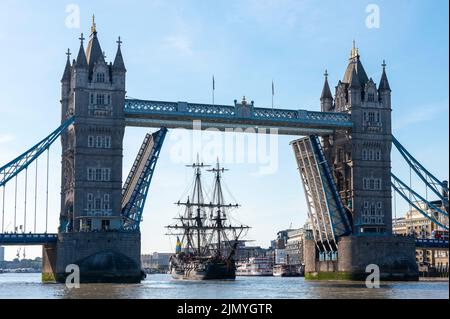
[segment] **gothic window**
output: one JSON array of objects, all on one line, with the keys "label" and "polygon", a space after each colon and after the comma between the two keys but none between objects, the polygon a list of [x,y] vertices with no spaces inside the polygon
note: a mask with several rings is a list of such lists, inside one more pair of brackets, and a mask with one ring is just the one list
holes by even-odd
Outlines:
[{"label": "gothic window", "polygon": [[368,101],[370,102],[374,102],[375,98],[374,100],[374,93],[368,93]]},{"label": "gothic window", "polygon": [[372,204],[370,208],[370,214],[371,216],[375,216],[376,212],[375,211],[375,206],[372,202]]},{"label": "gothic window", "polygon": [[87,196],[87,209],[88,211],[92,211],[93,209],[93,195],[92,193],[88,193]]},{"label": "gothic window", "polygon": [[108,210],[110,209],[110,205],[109,201],[110,199],[109,194],[104,194],[103,201],[103,210]]},{"label": "gothic window", "polygon": [[103,168],[101,171],[102,179],[100,180],[105,181],[110,181],[110,169],[108,168]]},{"label": "gothic window", "polygon": [[88,175],[88,181],[93,181],[94,179],[94,169],[92,168],[88,168],[87,177]]},{"label": "gothic window", "polygon": [[95,204],[94,204],[95,206],[94,207],[96,211],[102,210],[101,209],[101,199],[100,197],[96,197],[95,200]]},{"label": "gothic window", "polygon": [[381,160],[381,150],[377,149],[379,150],[376,150],[375,154],[376,154],[375,158],[377,161]]},{"label": "gothic window", "polygon": [[105,95],[103,94],[97,94],[96,99],[97,105],[104,105],[105,103]]},{"label": "gothic window", "polygon": [[97,79],[96,77],[97,82],[102,83],[106,82],[105,81],[105,74],[103,73],[97,73]]},{"label": "gothic window", "polygon": [[102,136],[96,136],[96,148],[102,148],[103,143],[102,138]]},{"label": "gothic window", "polygon": [[95,171],[95,180],[98,181],[102,181],[102,170],[101,168],[97,168]]},{"label": "gothic window", "polygon": [[94,104],[94,94],[92,93],[90,93],[90,104]]},{"label": "gothic window", "polygon": [[377,190],[381,190],[381,179],[376,179],[374,180],[375,184],[374,189]]},{"label": "gothic window", "polygon": [[107,98],[107,103],[105,104],[110,105],[111,99],[111,97],[108,93]]},{"label": "gothic window", "polygon": [[362,159],[364,160],[377,161],[381,160],[381,150],[378,148],[364,148],[362,151]]},{"label": "gothic window", "polygon": [[377,111],[376,114],[376,122],[380,122],[380,115]]},{"label": "gothic window", "polygon": [[374,122],[375,118],[375,113],[373,112],[369,112],[368,115],[368,121],[370,122]]}]

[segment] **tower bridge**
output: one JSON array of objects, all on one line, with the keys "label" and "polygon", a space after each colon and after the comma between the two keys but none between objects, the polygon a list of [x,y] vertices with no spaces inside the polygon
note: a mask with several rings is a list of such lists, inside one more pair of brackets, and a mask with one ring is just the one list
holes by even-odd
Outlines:
[{"label": "tower bridge", "polygon": [[[3,213],[0,245],[43,244],[43,280],[63,282],[66,276],[65,269],[68,264],[80,265],[81,280],[85,282],[137,282],[141,281],[140,254],[140,224],[151,181],[168,128],[196,129],[197,121],[202,129],[214,128],[224,131],[231,129],[255,132],[259,129],[267,129],[271,133],[306,137],[291,142],[305,194],[311,226],[310,237],[305,244],[306,278],[362,279],[367,264],[376,264],[380,266],[383,279],[417,279],[418,273],[415,257],[415,242],[413,238],[392,236],[392,188],[400,193],[405,200],[412,200],[407,192],[419,195],[391,173],[391,146],[396,147],[425,184],[443,202],[443,207],[438,209],[439,218],[420,209],[422,214],[448,231],[448,185],[432,175],[391,135],[391,93],[384,62],[378,85],[366,74],[357,48],[353,47],[343,79],[339,81],[333,95],[329,85],[327,72],[320,100],[321,112],[256,107],[253,101],[234,101],[234,105],[223,105],[176,102],[152,101],[126,98],[126,69],[121,50],[122,42],[119,37],[116,55],[113,62],[107,63],[99,41],[94,21],[86,50],[82,33],[77,57],[71,61],[69,50],[61,84],[61,126],[27,151],[0,168],[0,185],[3,189]],[[17,234],[4,233],[5,185],[17,180],[18,173],[28,174],[28,168],[47,152],[51,144],[59,137],[61,141],[61,200],[58,233],[36,232]],[[123,137],[126,126],[152,127],[160,130],[146,135],[126,181],[122,184]],[[448,248],[448,241],[420,242],[416,245],[440,245]]]}]

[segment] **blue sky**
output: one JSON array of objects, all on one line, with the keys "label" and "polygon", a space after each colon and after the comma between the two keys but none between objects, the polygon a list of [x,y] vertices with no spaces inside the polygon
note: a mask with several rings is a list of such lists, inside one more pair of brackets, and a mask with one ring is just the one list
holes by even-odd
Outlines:
[{"label": "blue sky", "polygon": [[[60,80],[65,62],[65,52],[69,46],[73,52],[78,52],[80,31],[89,34],[92,13],[95,13],[99,39],[108,61],[114,58],[117,36],[121,35],[123,42],[122,50],[127,69],[127,94],[132,97],[173,101],[211,102],[211,75],[216,75],[215,103],[230,104],[244,95],[261,107],[269,107],[271,103],[271,80],[275,82],[275,107],[318,110],[324,70],[328,69],[330,85],[334,86],[344,73],[353,38],[357,43],[366,72],[378,82],[380,77],[382,60],[386,59],[388,76],[392,90],[393,118],[393,134],[422,162],[441,179],[448,178],[448,132],[449,126],[448,57],[448,1],[304,1],[282,0],[172,1],[46,1],[44,6],[41,2],[3,0],[0,5],[0,165],[12,159],[55,128],[60,120]],[[294,137],[281,136],[278,141],[278,168],[275,174],[260,175],[256,164],[226,165],[231,169],[225,181],[242,207],[235,217],[253,227],[248,237],[258,244],[266,247],[279,229],[302,226],[306,218],[306,208],[303,191],[289,143]],[[142,225],[143,252],[172,250],[174,242],[165,237],[163,226],[169,224],[178,211],[172,203],[178,200],[191,178],[191,172],[181,164],[170,161],[169,153],[174,143],[171,132],[165,144],[151,188]],[[59,211],[60,148],[58,142],[51,150],[51,187],[49,231],[56,231]],[[147,129],[127,128],[124,151],[124,175],[128,170]],[[65,23],[67,17],[66,8],[69,4],[78,5],[81,15],[80,28],[68,28]],[[380,8],[380,28],[367,28],[365,22],[368,15],[366,6],[374,3]],[[392,167],[397,174],[405,178],[409,172],[397,154],[393,153]],[[28,248],[29,256],[40,255],[40,248]],[[399,203],[396,214],[401,215],[408,206]],[[12,258],[16,248],[7,248],[7,257]],[[19,199],[19,211],[24,205]],[[37,225],[44,227],[41,219]]]}]

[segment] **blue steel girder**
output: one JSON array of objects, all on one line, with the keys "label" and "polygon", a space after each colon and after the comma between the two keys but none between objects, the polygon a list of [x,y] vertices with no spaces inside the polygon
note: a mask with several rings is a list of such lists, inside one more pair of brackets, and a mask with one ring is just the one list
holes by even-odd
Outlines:
[{"label": "blue steel girder", "polygon": [[250,128],[255,129],[276,129],[278,134],[291,135],[324,135],[333,133],[337,129],[347,130],[352,127],[351,114],[332,112],[318,112],[302,110],[273,109],[269,108],[256,108],[252,104],[246,105],[236,104],[236,106],[204,104],[181,102],[175,102],[153,101],[133,99],[126,99],[124,109],[126,124],[130,126],[181,128],[194,129],[193,121],[201,121],[201,129],[215,128],[220,130],[231,129],[245,129]]},{"label": "blue steel girder", "polygon": [[19,246],[28,245],[42,245],[50,243],[56,243],[58,238],[58,234],[46,233],[0,233],[0,246],[11,245],[21,245]]},{"label": "blue steel girder", "polygon": [[[401,145],[399,141],[392,135],[392,142],[409,165],[426,185],[433,191],[444,204],[446,206],[450,205],[449,204],[448,198],[444,196],[441,192],[442,189],[448,193],[449,190],[447,185],[446,185],[427,170],[407,151],[405,147]],[[436,185],[442,188],[440,190],[436,186]]]},{"label": "blue steel girder", "polygon": [[449,250],[449,242],[448,240],[436,239],[428,239],[424,238],[426,239],[416,239],[416,248],[431,249],[440,249]]},{"label": "blue steel girder", "polygon": [[62,123],[58,128],[45,138],[28,150],[7,164],[0,168],[0,187],[5,185],[7,182],[13,178],[23,170],[27,168],[30,164],[46,150],[50,147],[53,142],[60,136],[62,132],[74,122],[74,117],[71,117]]},{"label": "blue steel girder", "polygon": [[323,152],[323,150],[318,136],[312,135],[310,139],[312,147],[317,158],[317,163],[319,166],[319,171],[322,177],[323,187],[330,216],[335,236],[337,238],[350,235],[352,232],[351,225],[336,186],[334,180],[331,170]]},{"label": "blue steel girder", "polygon": [[448,213],[446,211],[442,210],[430,202],[425,199],[413,190],[392,173],[391,174],[392,179],[391,184],[395,191],[421,214],[432,222],[449,231],[449,226],[443,224],[433,216],[424,211],[421,207],[417,205],[418,200],[411,200],[406,192],[408,192],[416,198],[425,203],[428,207],[441,214],[448,217]]},{"label": "blue steel girder", "polygon": [[146,160],[145,165],[141,174],[134,178],[138,178],[135,186],[132,191],[129,201],[126,202],[122,210],[122,216],[124,220],[123,228],[126,230],[139,230],[143,212],[150,185],[157,161],[168,129],[164,127],[152,134],[153,136],[153,145],[150,157]]}]

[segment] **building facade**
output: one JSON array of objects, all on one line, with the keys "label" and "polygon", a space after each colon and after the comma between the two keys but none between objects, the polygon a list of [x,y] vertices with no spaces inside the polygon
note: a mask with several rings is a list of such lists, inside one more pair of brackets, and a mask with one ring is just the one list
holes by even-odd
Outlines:
[{"label": "building facade", "polygon": [[170,258],[173,254],[174,253],[161,253],[155,252],[152,254],[145,254],[141,255],[141,263],[143,268],[146,269],[158,269],[162,270],[167,269],[169,268],[169,264]]},{"label": "building facade", "polygon": [[[398,235],[409,236],[416,238],[420,238],[424,239],[429,238],[434,238],[434,231],[440,230],[439,226],[438,226],[429,219],[422,215],[418,210],[411,206],[411,209],[406,212],[405,216],[393,220],[393,233]],[[431,265],[435,266],[440,265],[448,266],[449,260],[449,250],[428,250],[418,248],[420,249],[416,249],[416,261],[420,266],[427,265]],[[423,202],[416,202],[415,204],[424,211],[436,218],[441,222],[448,225],[448,218],[446,221],[441,217],[442,215],[431,209]],[[439,201],[432,203],[440,207],[443,204]]]},{"label": "building facade", "polygon": [[287,264],[294,265],[304,265],[304,248],[305,230],[306,229],[302,228],[294,230],[290,230],[288,233],[288,237],[286,245],[286,256]]},{"label": "building facade", "polygon": [[5,259],[4,260],[5,256],[4,258],[5,251],[5,248],[1,246],[0,247],[0,262],[4,261]]}]

